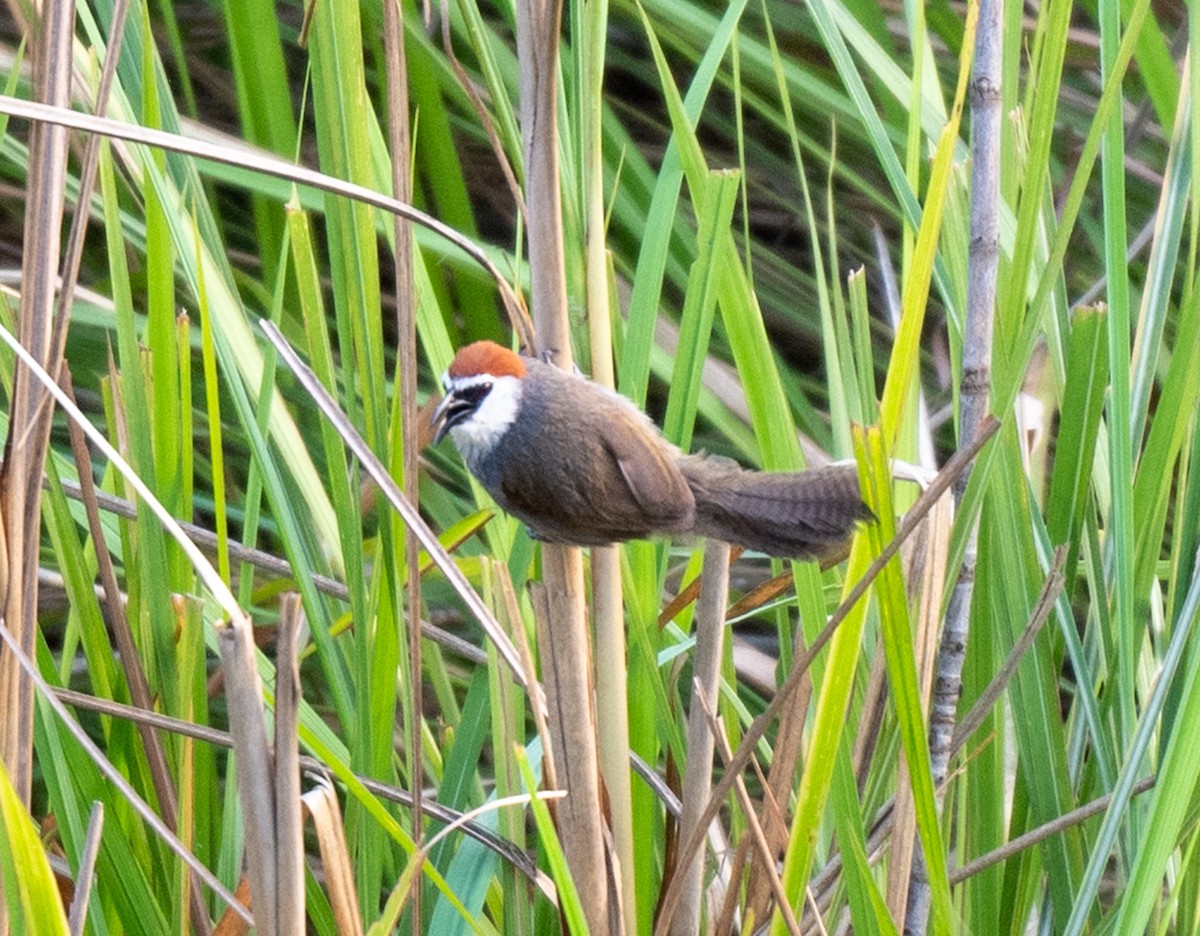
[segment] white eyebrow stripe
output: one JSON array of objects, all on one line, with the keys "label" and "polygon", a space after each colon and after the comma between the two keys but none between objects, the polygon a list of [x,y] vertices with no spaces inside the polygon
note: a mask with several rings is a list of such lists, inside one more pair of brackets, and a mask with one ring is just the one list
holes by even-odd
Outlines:
[{"label": "white eyebrow stripe", "polygon": [[459,388],[467,388],[484,385],[490,385],[498,379],[495,375],[489,373],[473,374],[473,375],[449,378],[449,372],[447,372],[447,376],[454,385]]}]

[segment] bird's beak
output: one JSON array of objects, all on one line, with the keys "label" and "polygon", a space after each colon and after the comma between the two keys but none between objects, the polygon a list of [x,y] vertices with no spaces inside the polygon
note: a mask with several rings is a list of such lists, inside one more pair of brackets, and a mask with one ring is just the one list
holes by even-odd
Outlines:
[{"label": "bird's beak", "polygon": [[431,419],[431,425],[435,427],[435,433],[432,444],[438,444],[451,426],[452,420],[447,418],[448,413],[459,400],[452,389],[442,399],[438,405]]}]

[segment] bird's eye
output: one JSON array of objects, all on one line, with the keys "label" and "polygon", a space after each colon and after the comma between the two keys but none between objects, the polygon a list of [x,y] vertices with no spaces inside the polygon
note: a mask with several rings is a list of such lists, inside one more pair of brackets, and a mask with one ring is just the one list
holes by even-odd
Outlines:
[{"label": "bird's eye", "polygon": [[476,383],[461,388],[456,392],[460,398],[472,404],[477,405],[488,395],[492,388],[492,384],[489,380],[484,382]]}]

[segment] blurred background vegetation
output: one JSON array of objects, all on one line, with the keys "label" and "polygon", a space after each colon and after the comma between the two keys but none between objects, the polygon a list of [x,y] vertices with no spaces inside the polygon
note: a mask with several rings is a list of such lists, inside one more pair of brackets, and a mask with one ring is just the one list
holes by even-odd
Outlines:
[{"label": "blurred background vegetation", "polygon": [[[992,409],[1001,422],[954,514],[936,512],[811,669],[791,711],[754,749],[782,785],[764,807],[764,776],[745,773],[796,920],[779,915],[752,851],[744,803],[731,793],[718,816],[704,876],[707,922],[721,931],[896,932],[903,929],[914,841],[924,841],[935,932],[1196,932],[1200,925],[1197,806],[1200,647],[1195,638],[1200,488],[1190,471],[1200,379],[1195,272],[1200,213],[1193,191],[1196,8],[1145,0],[999,4],[999,269],[990,375]],[[105,128],[92,179],[82,131],[63,155],[68,219],[83,181],[92,195],[64,351],[79,406],[197,541],[253,622],[268,712],[273,705],[280,595],[299,591],[310,637],[300,656],[303,790],[341,813],[314,811],[305,832],[305,915],[309,932],[577,932],[581,918],[552,835],[520,805],[496,809],[432,847],[413,895],[411,789],[446,810],[424,820],[425,841],[455,814],[528,789],[521,768],[540,769],[541,746],[530,702],[452,583],[422,556],[422,665],[409,659],[403,524],[257,326],[274,320],[399,482],[406,424],[428,442],[428,409],[454,348],[475,338],[513,339],[499,285],[477,259],[421,223],[412,225],[416,329],[417,397],[404,398],[391,214],[287,173],[289,163],[385,195],[392,191],[387,21],[380,2],[79,2],[8,0],[0,21],[0,325],[27,335],[31,244],[57,270],[69,223],[33,212],[31,122],[13,99],[46,101],[31,65],[43,41],[31,24],[66,9],[72,108],[92,114],[109,50],[120,44],[104,115],[133,129],[123,140]],[[897,457],[932,472],[957,450],[970,251],[971,113],[965,106],[975,3],[588,1],[564,9],[559,102],[567,298],[577,362],[614,361],[617,383],[681,444],[772,469],[858,455],[864,471]],[[32,775],[0,790],[0,858],[12,932],[66,932],[69,895],[91,893],[70,917],[85,933],[155,933],[237,926],[220,894],[140,817],[132,792],[168,817],[187,850],[233,892],[260,826],[247,824],[224,734],[233,721],[218,636],[228,611],[98,447],[82,468],[61,411],[50,432],[40,530],[26,535],[39,578],[34,643],[41,672],[130,789],[103,773],[41,691],[21,743],[32,751]],[[413,205],[473,241],[517,294],[527,288],[514,6],[458,1],[403,6]],[[633,779],[624,899],[629,932],[652,932],[679,847],[666,788],[678,791],[690,684],[691,605],[670,602],[700,571],[691,544],[631,544],[623,552]],[[825,570],[745,556],[733,566],[733,630],[718,715],[733,748],[916,496],[902,483],[847,562]],[[539,577],[539,547],[471,482],[451,445],[421,451],[420,511],[518,645],[537,642],[527,583]],[[979,531],[960,720],[981,697],[943,786],[922,755],[939,626],[976,523]],[[601,176],[607,304],[588,296],[588,178]],[[76,493],[81,473],[110,497],[91,526]],[[721,292],[728,230],[749,292]],[[154,732],[137,730],[140,677],[154,711],[176,720]],[[165,149],[138,128],[179,135],[183,153]],[[596,347],[591,316],[611,325],[611,344]],[[0,377],[11,400],[14,362],[4,349]]]}]

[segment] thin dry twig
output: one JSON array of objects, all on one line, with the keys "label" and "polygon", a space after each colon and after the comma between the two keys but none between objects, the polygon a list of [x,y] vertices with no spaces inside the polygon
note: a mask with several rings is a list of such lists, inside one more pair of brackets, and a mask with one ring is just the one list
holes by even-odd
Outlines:
[{"label": "thin dry twig", "polygon": [[[760,859],[759,867],[765,872],[772,894],[781,910],[785,924],[792,936],[799,936],[800,928],[785,893],[775,865],[775,860],[754,806],[740,774],[735,781],[734,787],[750,830],[751,839]],[[706,699],[702,686],[696,680],[692,697],[702,707],[707,725],[723,763],[727,766],[733,756],[723,727]],[[771,806],[778,809],[772,798]]]},{"label": "thin dry twig", "polygon": [[[295,574],[288,560],[270,553],[229,540],[226,544],[231,559],[249,564],[260,570],[288,579],[295,579]],[[422,635],[465,660],[481,665],[487,662],[487,654],[474,644],[427,621],[421,621]],[[137,506],[127,499],[99,490],[93,490],[93,497],[100,509],[127,519],[137,520]],[[179,520],[178,524],[182,531],[200,547],[216,550],[220,541],[213,531],[188,521]],[[349,592],[346,585],[328,576],[313,572],[310,579],[318,591],[344,601],[349,601]],[[58,483],[67,497],[74,500],[85,501],[81,485],[68,479],[60,479]],[[102,589],[107,593],[107,587],[102,585]]]},{"label": "thin dry twig", "polygon": [[364,187],[303,167],[293,165],[274,156],[244,147],[234,148],[78,112],[65,107],[54,107],[0,94],[0,112],[15,117],[99,134],[258,172],[362,202],[387,212],[397,214],[434,232],[456,247],[482,267],[494,280],[509,318],[518,334],[526,334],[530,329],[524,303],[483,249],[453,228],[412,206]]},{"label": "thin dry twig", "polygon": [[[981,872],[1050,837],[1106,811],[1112,798],[1111,793],[1091,801],[1013,839],[1001,846],[974,859],[949,873],[949,883],[953,885]],[[1136,796],[1148,791],[1155,785],[1156,776],[1149,776],[1134,784],[1131,795]]]},{"label": "thin dry twig", "polygon": [[441,15],[443,49],[461,87],[468,99],[486,134],[496,160],[500,167],[506,183],[521,216],[528,214],[523,196],[511,163],[495,128],[495,124],[476,87],[455,53],[451,33],[451,18],[448,0],[441,0]]},{"label": "thin dry twig", "polygon": [[[225,748],[232,748],[232,737],[225,731],[154,712],[147,712],[132,706],[69,689],[59,688],[53,691],[64,704],[139,724],[147,724],[158,730],[170,732]],[[489,830],[474,824],[468,824],[463,827],[464,833],[495,852],[531,880],[536,879],[536,867],[529,857]],[[358,774],[353,774],[355,782],[374,795],[408,808],[412,805],[411,795],[407,790]],[[441,822],[453,822],[461,817],[461,813],[437,803],[426,801],[426,814]],[[312,756],[300,755],[299,766],[305,771],[316,775],[332,776],[330,766]]]},{"label": "thin dry twig", "polygon": [[1008,685],[1021,661],[1048,619],[1065,584],[1063,570],[1069,548],[1064,544],[1055,549],[1051,566],[1029,622],[1021,636],[1011,649],[1004,663],[984,691],[954,729],[950,743],[950,755],[955,754],[982,723]]},{"label": "thin dry twig", "polygon": [[70,936],[82,936],[87,918],[87,910],[94,881],[95,867],[99,851],[105,816],[104,803],[95,799],[91,809],[84,844],[79,861],[79,867],[74,882],[75,890],[68,915]]},{"label": "thin dry twig", "polygon": [[[984,445],[999,430],[1000,422],[989,415],[971,446],[961,449],[951,458],[905,516],[894,538],[881,552],[851,589],[830,618],[826,626],[803,653],[797,655],[788,676],[766,708],[746,730],[738,749],[720,782],[715,785],[698,829],[681,845],[680,858],[694,853],[703,843],[703,830],[712,819],[732,787],[734,779],[747,765],[759,740],[787,702],[787,698],[799,686],[804,674],[879,574],[941,496],[975,458]],[[660,901],[660,916],[655,933],[665,933],[680,896],[677,880],[673,880]]]},{"label": "thin dry twig", "polygon": [[528,688],[533,677],[526,673],[515,646],[420,515],[416,507],[404,496],[389,473],[311,370],[302,362],[296,352],[273,323],[265,320],[260,323],[263,331],[313,400],[409,528],[414,530],[418,539],[492,641],[523,687]]},{"label": "thin dry twig", "polygon": [[113,766],[83,728],[74,720],[54,688],[47,683],[28,656],[24,654],[12,633],[4,624],[0,622],[0,638],[16,658],[19,664],[63,724],[117,791],[177,856],[239,916],[253,927],[254,919],[235,897],[211,871],[191,853],[184,843],[168,828],[157,814],[141,797],[121,772]]}]

